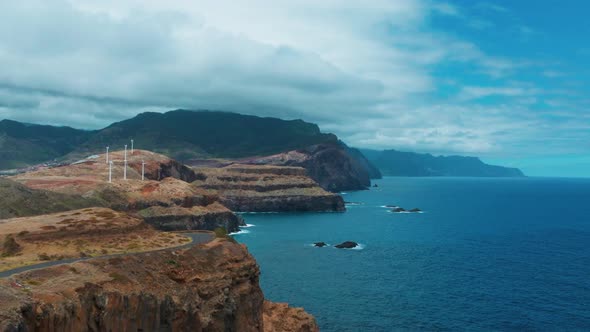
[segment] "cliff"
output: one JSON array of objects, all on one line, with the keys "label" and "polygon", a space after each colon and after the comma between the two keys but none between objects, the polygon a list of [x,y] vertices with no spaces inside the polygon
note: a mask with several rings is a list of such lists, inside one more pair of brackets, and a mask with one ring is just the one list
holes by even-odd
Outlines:
[{"label": "cliff", "polygon": [[333,192],[337,192],[351,190],[360,190],[367,189],[371,184],[369,172],[365,165],[347,151],[347,147],[341,143],[323,144],[310,146],[305,148],[269,156],[243,159],[239,162],[258,165],[293,166],[302,167],[306,169],[308,175],[318,183],[323,189]]},{"label": "cliff", "polygon": [[96,259],[21,273],[10,278],[0,280],[0,331],[159,331],[318,331],[314,319],[300,310],[265,303],[258,281],[260,272],[256,262],[243,246],[224,239],[218,239],[208,243],[181,250],[171,250],[122,256],[105,259]]},{"label": "cliff", "polygon": [[219,227],[224,227],[228,233],[240,231],[239,226],[244,226],[246,225],[243,219],[235,214],[220,203],[216,202],[206,206],[194,206],[190,208],[185,208],[177,206],[171,207],[165,207],[155,206],[139,211],[139,215],[149,224],[159,229],[166,231],[193,230],[214,230]]},{"label": "cliff", "polygon": [[58,260],[100,256],[161,249],[185,244],[190,242],[190,238],[180,234],[159,232],[140,219],[123,213],[104,208],[89,208],[44,215],[0,220],[0,272],[23,266]]},{"label": "cliff", "polygon": [[340,196],[326,191],[320,187],[316,182],[306,175],[306,170],[300,167],[292,167],[257,165],[245,165],[235,164],[220,168],[196,168],[196,173],[200,180],[194,181],[192,185],[202,190],[206,190],[209,194],[218,196],[221,203],[234,211],[243,212],[281,212],[304,211],[345,211],[344,202]]},{"label": "cliff", "polygon": [[393,176],[457,176],[486,177],[522,177],[525,175],[518,169],[485,164],[479,159],[474,157],[454,156],[434,156],[430,154],[422,154],[410,152],[404,152],[393,150],[376,151],[374,150],[362,150],[363,154],[375,165],[379,168],[384,175]]}]

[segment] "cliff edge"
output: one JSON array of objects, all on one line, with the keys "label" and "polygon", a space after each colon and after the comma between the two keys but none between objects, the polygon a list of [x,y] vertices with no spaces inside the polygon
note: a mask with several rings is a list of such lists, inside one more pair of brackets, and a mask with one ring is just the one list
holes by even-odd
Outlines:
[{"label": "cliff edge", "polygon": [[220,238],[188,249],[164,251],[95,259],[21,273],[0,281],[0,331],[231,331],[319,331],[315,321],[311,316],[300,309],[266,303],[258,282],[260,271],[254,259],[243,245],[236,244],[229,239]]}]

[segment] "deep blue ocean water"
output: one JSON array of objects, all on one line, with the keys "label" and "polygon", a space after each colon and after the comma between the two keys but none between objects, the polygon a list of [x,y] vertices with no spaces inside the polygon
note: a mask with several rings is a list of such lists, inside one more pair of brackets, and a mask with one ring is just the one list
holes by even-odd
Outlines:
[{"label": "deep blue ocean water", "polygon": [[[375,181],[380,187],[344,195],[345,200],[362,204],[349,207],[346,213],[245,214],[247,223],[256,225],[246,229],[249,233],[235,235],[237,240],[246,244],[259,263],[262,271],[261,284],[267,299],[303,307],[317,318],[322,331],[463,330],[527,331],[590,330],[590,179],[563,179],[388,178]],[[365,247],[361,250],[311,247],[314,240],[336,244],[348,240],[359,242]],[[423,214],[393,214],[381,206],[388,204],[424,209]]]}]

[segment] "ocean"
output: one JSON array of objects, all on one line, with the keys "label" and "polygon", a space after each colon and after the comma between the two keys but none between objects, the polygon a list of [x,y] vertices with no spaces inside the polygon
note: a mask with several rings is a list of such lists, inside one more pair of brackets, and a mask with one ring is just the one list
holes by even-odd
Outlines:
[{"label": "ocean", "polygon": [[[590,179],[514,178],[506,179],[458,178],[389,178],[375,181],[380,187],[365,191],[344,193],[343,198],[350,203],[346,213],[245,214],[246,223],[253,225],[234,237],[247,245],[261,267],[261,285],[267,299],[303,307],[316,317],[322,331],[439,331],[450,330],[521,331],[590,330]],[[362,247],[351,250],[331,247],[317,248],[311,245],[320,240],[334,245],[348,240],[359,242]],[[417,207],[425,212],[417,214],[393,214],[384,205],[396,205],[408,209]]]}]

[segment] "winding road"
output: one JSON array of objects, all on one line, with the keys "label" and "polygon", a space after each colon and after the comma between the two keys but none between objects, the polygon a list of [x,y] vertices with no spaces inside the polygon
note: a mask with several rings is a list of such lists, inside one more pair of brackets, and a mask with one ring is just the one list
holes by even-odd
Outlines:
[{"label": "winding road", "polygon": [[209,242],[214,238],[214,234],[208,233],[181,233],[187,236],[193,240],[189,243],[174,247],[134,253],[125,253],[101,256],[91,257],[75,258],[55,261],[51,261],[17,268],[0,272],[0,278],[6,278],[16,274],[32,270],[40,269],[64,264],[68,264],[80,261],[83,261],[91,259],[110,258],[118,256],[157,252],[169,250],[174,250],[188,248],[200,244]]}]

